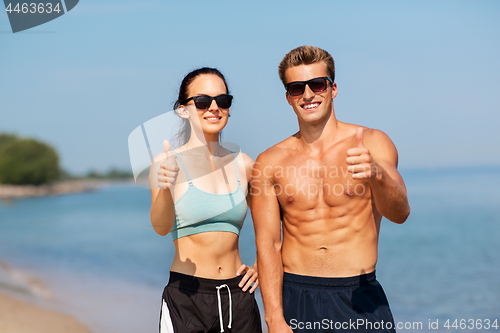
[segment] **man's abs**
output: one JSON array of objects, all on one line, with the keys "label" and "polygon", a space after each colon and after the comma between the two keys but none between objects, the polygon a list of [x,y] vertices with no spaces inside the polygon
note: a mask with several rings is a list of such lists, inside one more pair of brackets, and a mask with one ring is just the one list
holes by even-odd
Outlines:
[{"label": "man's abs", "polygon": [[302,275],[328,277],[345,277],[363,274],[374,271],[377,260],[378,235],[379,225],[374,219],[365,220],[364,216],[350,217],[346,221],[346,217],[312,221],[288,221],[284,215],[284,225],[282,255],[282,259],[285,272]]}]

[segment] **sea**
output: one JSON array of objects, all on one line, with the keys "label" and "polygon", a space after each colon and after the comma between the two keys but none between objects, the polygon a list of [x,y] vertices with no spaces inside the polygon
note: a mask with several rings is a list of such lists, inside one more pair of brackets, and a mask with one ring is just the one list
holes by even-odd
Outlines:
[{"label": "sea", "polygon": [[[132,183],[112,183],[93,192],[59,196],[23,199],[0,203],[0,291],[20,298],[30,303],[72,315],[88,326],[95,333],[118,333],[157,332],[162,291],[168,280],[174,249],[170,235],[163,237],[155,233],[149,221],[150,192]],[[500,167],[476,167],[472,168],[400,170],[407,188],[411,209],[410,218],[400,226],[383,218],[380,234],[377,278],[384,288],[399,332],[500,332]],[[243,262],[252,265],[256,254],[252,221],[249,213],[240,235],[240,250]],[[256,296],[263,315],[261,296],[258,291]]]}]

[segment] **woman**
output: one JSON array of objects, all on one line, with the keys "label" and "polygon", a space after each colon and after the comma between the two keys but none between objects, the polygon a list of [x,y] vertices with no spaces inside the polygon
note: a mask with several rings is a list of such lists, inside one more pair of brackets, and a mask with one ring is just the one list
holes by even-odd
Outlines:
[{"label": "woman", "polygon": [[215,68],[201,68],[188,74],[181,83],[178,99],[174,106],[185,124],[184,143],[172,152],[169,142],[164,142],[165,153],[156,157],[150,170],[150,181],[152,197],[151,222],[156,232],[161,235],[172,234],[176,251],[170,274],[170,280],[164,291],[160,325],[160,332],[224,332],[226,328],[233,332],[261,332],[260,314],[253,294],[258,285],[257,268],[243,265],[240,258],[237,239],[247,211],[246,193],[254,160],[242,153],[237,154],[219,145],[220,133],[227,123],[232,100],[224,76]]}]

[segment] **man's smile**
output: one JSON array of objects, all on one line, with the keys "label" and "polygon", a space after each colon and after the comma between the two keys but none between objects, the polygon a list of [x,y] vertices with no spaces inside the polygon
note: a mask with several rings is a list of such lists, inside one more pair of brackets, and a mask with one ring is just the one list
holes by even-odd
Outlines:
[{"label": "man's smile", "polygon": [[317,108],[321,103],[322,102],[312,102],[310,103],[306,103],[301,105],[302,108],[306,110],[313,110]]}]

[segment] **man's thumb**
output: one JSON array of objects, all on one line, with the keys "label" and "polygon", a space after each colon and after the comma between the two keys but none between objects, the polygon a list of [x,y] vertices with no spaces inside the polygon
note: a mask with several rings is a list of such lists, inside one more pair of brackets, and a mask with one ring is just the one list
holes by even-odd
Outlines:
[{"label": "man's thumb", "polygon": [[361,127],[360,126],[357,130],[356,135],[356,139],[357,147],[360,148],[364,148],[363,141],[363,135],[364,129]]}]

